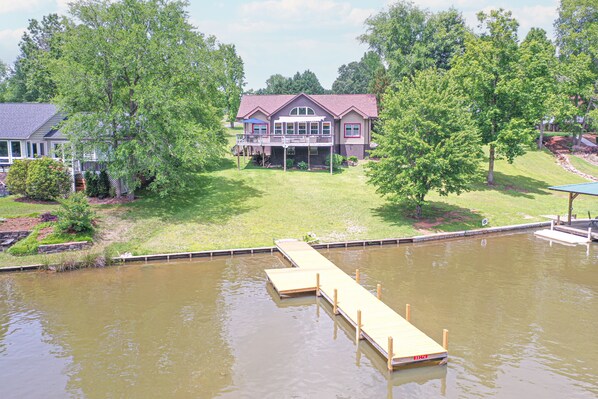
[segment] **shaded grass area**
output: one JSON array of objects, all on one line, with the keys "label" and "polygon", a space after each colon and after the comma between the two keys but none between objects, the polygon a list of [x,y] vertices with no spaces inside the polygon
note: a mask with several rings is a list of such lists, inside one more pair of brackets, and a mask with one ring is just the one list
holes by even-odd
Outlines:
[{"label": "shaded grass area", "polygon": [[596,177],[598,177],[598,166],[595,165],[588,162],[584,159],[575,155],[571,155],[569,158],[572,165],[578,170],[583,173]]},{"label": "shaded grass area", "polygon": [[[459,196],[441,197],[431,193],[423,210],[424,219],[415,219],[413,210],[405,205],[392,203],[379,196],[373,187],[367,184],[363,164],[345,169],[332,175],[325,171],[308,172],[292,170],[286,173],[279,169],[264,169],[243,163],[240,172],[236,168],[236,160],[231,155],[213,167],[211,171],[187,176],[187,186],[177,193],[166,197],[144,192],[139,193],[140,198],[132,203],[94,207],[101,216],[98,248],[107,247],[117,253],[129,252],[136,254],[176,252],[272,245],[274,239],[287,237],[300,238],[312,231],[323,241],[400,237],[433,232],[480,228],[482,219],[487,218],[490,226],[515,224],[546,220],[542,215],[565,214],[567,205],[566,194],[549,191],[547,186],[583,182],[582,178],[562,169],[548,152],[536,151],[519,158],[511,165],[502,160],[496,163],[496,186],[488,186],[485,182],[484,164],[472,191]],[[575,201],[576,212],[583,216],[588,210],[598,214],[598,203],[594,198],[580,198]],[[0,253],[0,265],[36,263],[37,257],[16,258]],[[4,208],[0,202],[0,215]]]},{"label": "shaded grass area", "polygon": [[9,218],[31,216],[35,217],[42,213],[55,210],[59,207],[58,203],[49,202],[45,203],[32,203],[15,201],[17,196],[0,197],[0,218]]}]

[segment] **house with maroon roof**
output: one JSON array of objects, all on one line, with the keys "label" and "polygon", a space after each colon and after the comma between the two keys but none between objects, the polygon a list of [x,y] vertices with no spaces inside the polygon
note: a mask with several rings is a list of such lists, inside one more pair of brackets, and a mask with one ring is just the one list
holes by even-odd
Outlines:
[{"label": "house with maroon roof", "polygon": [[303,161],[311,167],[324,165],[326,157],[333,152],[347,157],[354,156],[361,160],[366,156],[371,144],[372,122],[378,118],[377,102],[374,94],[329,95],[310,95],[302,93],[297,95],[243,95],[236,119],[244,125],[244,133],[237,135],[237,148],[263,154],[270,159],[272,165],[282,165],[286,170],[286,159],[292,159],[297,163]]}]

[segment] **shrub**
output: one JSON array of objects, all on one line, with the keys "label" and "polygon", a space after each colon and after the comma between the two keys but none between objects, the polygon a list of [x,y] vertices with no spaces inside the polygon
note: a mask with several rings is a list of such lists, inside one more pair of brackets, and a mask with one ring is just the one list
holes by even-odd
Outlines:
[{"label": "shrub", "polygon": [[27,195],[27,180],[28,168],[31,161],[29,160],[15,160],[9,169],[6,179],[6,184],[8,187],[9,191],[13,194]]},{"label": "shrub", "polygon": [[61,207],[57,213],[58,219],[56,227],[59,232],[72,233],[93,232],[93,223],[94,213],[83,193],[75,193],[70,195],[67,199],[61,201]]},{"label": "shrub", "polygon": [[84,173],[85,185],[85,194],[89,197],[97,197],[98,195],[98,177],[96,173],[92,171],[85,171]]},{"label": "shrub", "polygon": [[[333,170],[339,170],[341,165],[344,161],[344,157],[339,154],[333,154]],[[325,166],[330,166],[330,155],[327,155],[325,162]]]},{"label": "shrub", "polygon": [[353,162],[351,163],[356,163],[358,162],[358,158],[355,156],[350,156],[349,158],[348,156],[348,161]]},{"label": "shrub", "polygon": [[297,165],[299,169],[303,170],[307,170],[308,168],[308,164],[306,162],[302,161],[297,164]]},{"label": "shrub", "polygon": [[98,177],[97,184],[97,196],[100,198],[105,198],[109,196],[110,194],[110,183],[108,174],[106,170],[102,170],[99,175]]},{"label": "shrub", "polygon": [[62,163],[47,157],[31,160],[28,166],[26,185],[26,194],[29,198],[41,200],[52,200],[65,197],[70,192],[71,186],[71,177],[66,166]]},{"label": "shrub", "polygon": [[290,158],[287,158],[286,163],[287,170],[288,168],[292,168],[294,165],[294,159]]}]

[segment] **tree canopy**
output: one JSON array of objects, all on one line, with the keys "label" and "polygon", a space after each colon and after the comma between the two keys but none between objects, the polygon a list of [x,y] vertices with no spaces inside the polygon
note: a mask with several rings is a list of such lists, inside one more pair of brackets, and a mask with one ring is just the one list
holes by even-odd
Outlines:
[{"label": "tree canopy", "polygon": [[526,97],[518,73],[520,58],[517,35],[518,23],[512,16],[511,12],[500,9],[489,13],[479,12],[478,18],[482,32],[479,36],[469,35],[465,43],[466,47],[464,54],[456,58],[452,71],[460,82],[463,92],[467,94],[472,107],[473,114],[482,136],[483,143],[489,145],[489,162],[487,180],[489,184],[494,184],[494,163],[497,155],[503,155],[510,163],[518,156],[522,155],[533,140],[533,127],[527,123],[524,104]]},{"label": "tree canopy", "polygon": [[388,65],[390,74],[395,81],[411,75],[416,71],[432,67],[449,70],[453,56],[460,54],[464,51],[467,29],[462,15],[455,9],[433,13],[406,1],[399,1],[392,4],[385,10],[367,19],[365,23],[367,32],[359,37],[361,41],[368,44],[370,48],[379,54]]},{"label": "tree canopy", "polygon": [[222,154],[224,142],[221,119],[218,66],[220,55],[213,38],[207,38],[194,31],[188,20],[184,2],[178,1],[165,2],[160,0],[123,0],[116,2],[90,0],[70,4],[69,10],[76,23],[70,24],[62,37],[61,56],[52,66],[58,89],[57,101],[69,118],[63,128],[73,142],[81,148],[98,152],[107,163],[110,175],[126,183],[130,192],[139,186],[141,176],[151,181],[149,187],[165,195],[171,188],[185,186],[185,172],[199,169]]},{"label": "tree canopy", "polygon": [[279,73],[271,76],[266,81],[266,87],[257,91],[257,94],[297,94],[301,93],[312,94],[323,94],[327,92],[320,83],[316,75],[312,71],[307,70],[302,73],[298,72],[292,77],[285,77]]},{"label": "tree canopy", "polygon": [[385,68],[378,54],[372,51],[364,54],[360,61],[342,65],[338,70],[338,76],[332,86],[332,92],[336,94],[363,94],[372,92],[376,75],[380,69]]},{"label": "tree canopy", "polygon": [[231,44],[222,44],[219,46],[220,58],[222,62],[221,73],[221,89],[223,93],[224,105],[227,121],[233,126],[240,104],[241,97],[245,83],[245,77],[243,60],[237,55],[235,46]]},{"label": "tree canopy", "polygon": [[378,146],[370,152],[372,157],[379,158],[379,162],[368,163],[369,182],[375,186],[378,192],[395,200],[406,201],[415,206],[417,217],[421,216],[426,195],[431,191],[435,191],[442,195],[465,192],[477,173],[481,155],[481,140],[477,129],[469,111],[467,99],[461,95],[451,76],[445,72],[432,69],[416,72],[414,78],[405,77],[394,90],[388,92],[385,97],[385,105],[381,114],[380,128],[381,132],[373,137]]}]

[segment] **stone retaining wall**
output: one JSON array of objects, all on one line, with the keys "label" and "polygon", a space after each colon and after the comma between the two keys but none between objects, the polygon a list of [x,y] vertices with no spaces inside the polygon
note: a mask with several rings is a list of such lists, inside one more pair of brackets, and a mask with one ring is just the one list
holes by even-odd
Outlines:
[{"label": "stone retaining wall", "polygon": [[[13,245],[17,242],[23,239],[28,236],[31,232],[29,231],[11,231],[9,232],[0,232],[0,252],[4,251],[4,250]],[[13,238],[14,240],[11,244],[6,246],[2,246],[2,243]]]},{"label": "stone retaining wall", "polygon": [[73,242],[58,244],[39,245],[38,249],[38,253],[41,254],[60,253],[58,252],[75,251],[82,250],[88,248],[91,244],[85,240],[81,242]]}]

